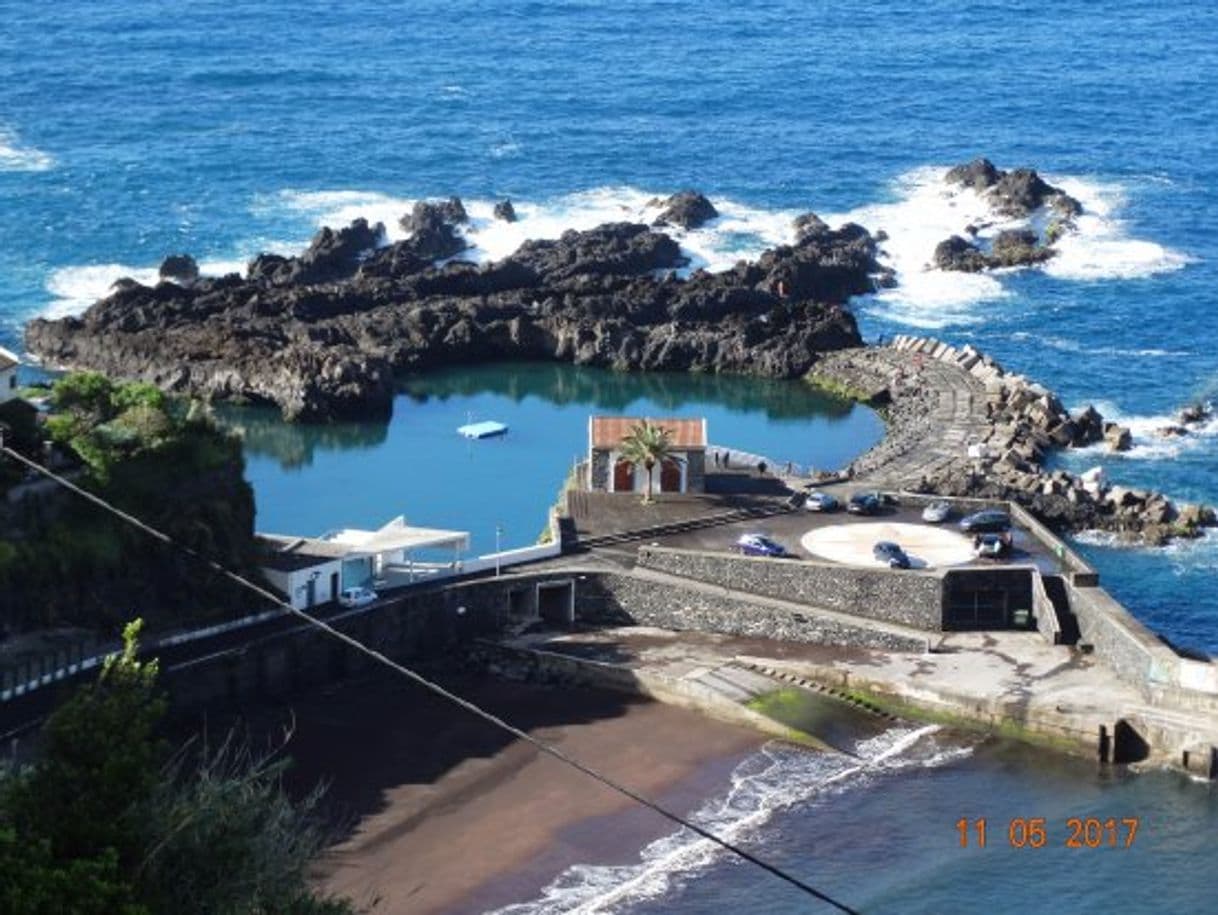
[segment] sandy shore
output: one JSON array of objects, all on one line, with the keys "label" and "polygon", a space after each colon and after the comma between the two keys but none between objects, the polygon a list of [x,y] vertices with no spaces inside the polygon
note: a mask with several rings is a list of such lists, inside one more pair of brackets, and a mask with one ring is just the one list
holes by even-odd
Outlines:
[{"label": "sandy shore", "polygon": [[[348,827],[318,865],[319,884],[379,913],[479,912],[535,898],[541,888],[572,863],[629,863],[645,843],[674,831],[669,822],[439,698],[408,684],[376,680],[350,684],[292,703],[297,727],[288,750],[296,761],[291,780],[297,787],[328,780],[327,808]],[[485,679],[450,683],[456,691],[624,783],[687,814],[706,797],[726,790],[734,766],[763,742],[754,732],[702,718],[698,714],[609,692],[568,688],[549,688]]]}]

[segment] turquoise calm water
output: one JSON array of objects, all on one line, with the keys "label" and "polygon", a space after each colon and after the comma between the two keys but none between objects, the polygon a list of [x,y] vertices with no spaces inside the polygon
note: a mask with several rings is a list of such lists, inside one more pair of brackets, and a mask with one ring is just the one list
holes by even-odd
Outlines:
[{"label": "turquoise calm water", "polygon": [[[258,495],[258,527],[265,531],[313,535],[338,527],[377,527],[399,513],[415,524],[470,530],[473,551],[491,552],[499,526],[503,548],[532,545],[546,523],[547,512],[576,460],[586,456],[590,414],[706,417],[710,442],[804,466],[835,470],[880,439],[883,422],[868,408],[827,397],[804,384],[719,376],[668,374],[625,374],[563,364],[525,364],[451,369],[403,381],[390,422],[309,427],[285,425],[274,411],[263,408],[224,408],[220,417],[244,435],[248,477]],[[478,441],[465,440],[455,430],[471,420],[497,420],[510,426],[507,435]]]},{"label": "turquoise calm water", "polygon": [[[1152,434],[1180,405],[1218,389],[1218,335],[1210,312],[1218,280],[1217,5],[1203,1],[1024,4],[934,1],[846,4],[781,0],[756,8],[714,0],[693,6],[668,0],[491,4],[466,0],[291,5],[280,0],[211,0],[173,8],[157,2],[31,4],[0,0],[0,344],[18,347],[22,322],[37,314],[78,312],[123,273],[146,278],[168,251],[192,250],[213,273],[236,268],[260,249],[298,249],[319,225],[367,215],[393,223],[419,196],[462,194],[474,215],[475,257],[503,255],[522,239],[644,214],[650,196],[694,184],[713,198],[724,219],[679,239],[695,262],[719,268],[787,237],[791,216],[808,209],[885,230],[900,289],[854,303],[867,336],[919,329],[977,345],[1061,392],[1070,407],[1092,402],[1135,428],[1131,455],[1075,454],[1077,465],[1103,464],[1114,479],[1218,503],[1218,427],[1185,442],[1163,443]],[[786,815],[758,819],[744,831],[755,846],[786,858],[874,912],[1211,910],[1216,814],[1211,790],[1153,775],[1098,782],[1086,769],[1045,772],[1040,759],[995,763],[975,755],[858,782],[822,805],[813,779]],[[600,396],[515,399],[487,367],[460,393],[399,402],[390,426],[303,432],[249,419],[251,463],[262,523],[307,532],[404,513],[414,521],[469,526],[482,545],[501,520],[512,543],[530,541],[542,524],[534,492],[548,500],[583,444],[582,423]],[[970,203],[938,193],[942,169],[982,153],[1004,166],[1035,165],[1087,206],[1078,234],[1045,269],[992,277],[945,277],[921,268]],[[1049,816],[1094,793],[1114,812],[1161,816],[1138,855],[963,857],[940,843],[963,809],[996,817],[1017,799]],[[1109,587],[1141,617],[1173,639],[1218,651],[1218,537],[1164,551],[1085,544]],[[825,440],[801,438],[806,422],[765,415],[765,395],[743,410],[726,388],[682,395],[681,408],[711,415],[711,436],[798,461],[841,434],[824,413]],[[801,911],[789,897],[757,890],[747,869],[716,860],[693,869],[690,885],[631,906],[667,911]],[[470,449],[451,432],[471,413],[512,423],[509,438]],[[510,195],[523,219],[511,230],[488,221],[491,201]]]}]

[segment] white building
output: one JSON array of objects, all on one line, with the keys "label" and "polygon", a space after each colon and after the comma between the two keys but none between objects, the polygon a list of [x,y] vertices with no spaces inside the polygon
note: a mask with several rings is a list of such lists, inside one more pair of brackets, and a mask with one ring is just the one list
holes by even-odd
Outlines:
[{"label": "white building", "polygon": [[16,396],[18,384],[17,377],[17,371],[20,364],[19,356],[0,346],[0,403],[4,403]]},{"label": "white building", "polygon": [[381,590],[404,586],[424,579],[456,574],[462,570],[462,553],[469,548],[469,532],[410,527],[400,515],[378,530],[340,529],[314,539],[270,534],[258,535],[266,551],[262,568],[268,581],[285,594],[294,608],[301,609],[335,600],[343,590],[354,587],[366,587]]}]

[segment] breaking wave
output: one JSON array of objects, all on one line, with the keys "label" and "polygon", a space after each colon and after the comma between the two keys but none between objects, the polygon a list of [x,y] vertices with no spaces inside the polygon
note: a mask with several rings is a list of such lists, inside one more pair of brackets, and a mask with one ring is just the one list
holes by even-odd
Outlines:
[{"label": "breaking wave", "polygon": [[55,159],[49,154],[35,148],[22,144],[14,132],[0,127],[0,171],[27,172],[39,172],[51,170],[55,165]]},{"label": "breaking wave", "polygon": [[[743,761],[731,775],[731,788],[722,796],[708,800],[690,819],[730,842],[747,841],[777,813],[800,804],[814,803],[817,799],[857,789],[904,769],[941,766],[971,754],[971,747],[943,745],[934,738],[939,726],[932,725],[915,728],[896,728],[855,746],[858,759],[839,754],[817,753],[779,743],[770,743]],[[665,895],[675,884],[708,866],[725,852],[716,845],[684,829],[650,843],[642,849],[638,863],[618,866],[578,865],[569,868],[545,887],[539,899],[498,909],[495,915],[557,915],[561,913],[597,913]]]},{"label": "breaking wave", "polygon": [[1218,436],[1218,414],[1212,414],[1204,422],[1186,427],[1186,435],[1163,435],[1162,430],[1179,424],[1175,414],[1145,415],[1126,414],[1113,402],[1100,400],[1093,403],[1106,421],[1117,423],[1128,428],[1132,439],[1132,447],[1124,452],[1109,452],[1104,444],[1100,443],[1074,450],[1077,455],[1092,455],[1103,454],[1105,458],[1153,460],[1169,460],[1187,451],[1211,447]]},{"label": "breaking wave", "polygon": [[[889,236],[881,245],[884,261],[897,272],[898,286],[871,296],[870,309],[879,316],[898,323],[930,329],[979,323],[986,313],[975,306],[1010,295],[1002,283],[1006,271],[974,274],[940,270],[932,266],[934,246],[952,235],[964,235],[967,226],[980,226],[979,237],[987,240],[1006,228],[1041,227],[1042,215],[1035,213],[1032,219],[1004,219],[996,216],[986,201],[972,189],[952,187],[944,183],[945,167],[923,167],[902,175],[893,185],[893,201],[863,206],[832,218],[856,221],[874,232],[882,230]],[[1077,220],[1077,231],[1062,238],[1057,245],[1058,255],[1036,268],[1063,280],[1097,280],[1137,278],[1179,269],[1192,261],[1190,257],[1152,242],[1129,237],[1119,214],[1126,204],[1126,189],[1121,185],[1074,177],[1046,176],[1047,180],[1079,199],[1085,211]]]}]

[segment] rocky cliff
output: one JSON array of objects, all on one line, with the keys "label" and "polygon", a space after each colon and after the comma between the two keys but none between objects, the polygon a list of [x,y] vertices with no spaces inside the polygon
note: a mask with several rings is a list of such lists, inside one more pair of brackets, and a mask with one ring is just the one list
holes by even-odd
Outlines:
[{"label": "rocky cliff", "polygon": [[[243,276],[195,279],[185,256],[177,254],[161,275],[174,277],[150,288],[126,279],[79,318],[32,321],[25,332],[28,349],[55,366],[95,369],[114,376],[150,381],[166,389],[221,399],[243,399],[276,403],[288,419],[312,421],[388,415],[396,374],[442,365],[511,359],[560,360],[624,370],[681,370],[795,377],[807,372],[821,353],[860,344],[855,319],[842,305],[850,296],[870,291],[885,272],[876,261],[876,243],[866,230],[850,223],[832,230],[812,215],[794,245],[777,247],[726,272],[676,275],[686,262],[672,237],[645,225],[619,223],[525,244],[504,260],[482,265],[438,258],[459,257],[466,244],[456,227],[467,217],[456,198],[442,203],[417,205],[401,222],[409,237],[385,246],[383,228],[359,220],[340,230],[323,229],[300,257],[260,255]],[[667,222],[683,224],[712,216],[700,198],[685,194],[670,199]]]}]

